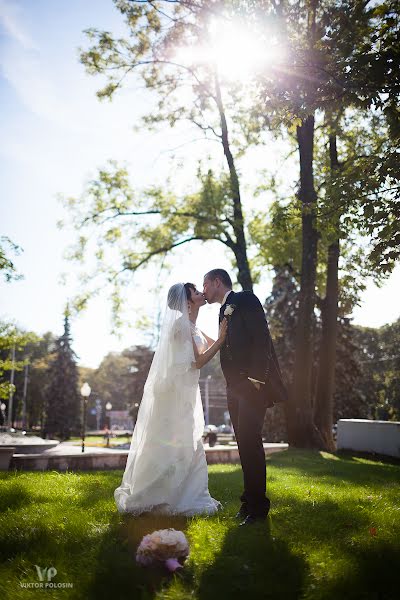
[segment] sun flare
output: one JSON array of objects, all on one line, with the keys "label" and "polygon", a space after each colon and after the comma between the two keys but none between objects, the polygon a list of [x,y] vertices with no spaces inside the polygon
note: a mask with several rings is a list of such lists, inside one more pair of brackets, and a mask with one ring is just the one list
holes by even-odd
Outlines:
[{"label": "sun flare", "polygon": [[237,23],[228,23],[218,20],[211,20],[208,27],[208,41],[202,45],[180,47],[175,54],[175,60],[185,64],[213,64],[217,69],[220,76],[228,80],[244,82],[256,73],[270,68],[281,60],[284,51],[274,35],[269,32],[258,33],[243,24]]},{"label": "sun flare", "polygon": [[229,25],[222,26],[221,23],[211,22],[210,29],[212,44],[212,52],[220,74],[229,79],[238,80],[245,80],[254,73],[270,66],[278,59],[279,49],[277,43],[272,39],[268,39],[266,35],[261,36],[242,25],[233,23]]}]

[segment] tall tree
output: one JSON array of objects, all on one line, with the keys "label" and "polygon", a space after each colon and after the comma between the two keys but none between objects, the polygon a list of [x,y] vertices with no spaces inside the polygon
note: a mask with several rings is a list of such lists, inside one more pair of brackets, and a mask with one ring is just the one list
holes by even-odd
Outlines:
[{"label": "tall tree", "polygon": [[[210,2],[186,3],[114,1],[125,20],[130,38],[116,38],[110,32],[91,29],[86,30],[89,40],[96,40],[88,50],[81,50],[80,58],[89,74],[105,74],[109,82],[96,93],[100,99],[111,99],[122,85],[127,75],[133,73],[142,78],[146,87],[159,97],[158,110],[144,116],[143,123],[150,127],[164,121],[173,126],[180,121],[186,120],[208,137],[219,143],[226,162],[227,172],[216,177],[212,172],[198,173],[200,188],[198,194],[186,195],[182,200],[155,187],[142,194],[143,202],[135,198],[124,180],[126,173],[120,170],[113,175],[102,171],[98,182],[93,182],[92,191],[95,201],[75,222],[79,227],[106,222],[110,226],[100,238],[100,247],[96,254],[102,269],[106,269],[115,287],[122,272],[131,273],[144,264],[188,242],[218,240],[233,253],[239,284],[245,289],[252,289],[253,284],[248,258],[239,178],[235,156],[238,151],[232,131],[233,122],[228,116],[229,109],[235,104],[234,86],[226,90],[226,83],[210,55],[211,35],[206,19],[217,12]],[[110,273],[103,252],[104,245],[122,238],[123,222],[128,228],[141,223],[133,237],[141,247],[134,249],[128,246],[124,252],[122,270]],[[75,257],[82,258],[86,237],[81,235]]]},{"label": "tall tree", "polygon": [[[340,250],[339,225],[340,215],[335,211],[333,222],[333,235],[328,245],[327,256],[326,293],[320,304],[322,326],[317,386],[314,407],[314,422],[322,437],[326,448],[333,451],[335,447],[333,437],[333,409],[335,382],[335,373],[336,357],[339,290],[339,260]],[[336,198],[333,197],[335,188],[335,176],[339,166],[337,147],[337,137],[332,131],[329,135],[329,168],[331,198],[335,202]]]},{"label": "tall tree", "polygon": [[320,445],[318,432],[314,426],[312,411],[312,395],[311,390],[313,339],[313,315],[315,303],[315,296],[318,234],[316,223],[316,198],[313,171],[314,133],[314,115],[309,115],[303,121],[301,125],[297,126],[297,135],[300,159],[300,181],[299,196],[302,207],[302,260],[298,318],[296,332],[296,344],[295,361],[290,399],[292,405],[291,436],[295,444],[302,447]]},{"label": "tall tree", "polygon": [[[10,323],[0,321],[0,400],[11,399],[17,387],[7,378],[9,370],[13,373],[17,372],[23,368],[25,364],[24,361],[17,361],[12,359],[16,351],[24,348],[32,336],[19,331],[17,327]],[[14,264],[9,256],[10,250],[17,255],[23,250],[13,242],[6,236],[0,236],[0,275],[8,282],[21,279],[23,275],[18,273]],[[4,415],[0,409],[0,425],[4,425]],[[11,424],[14,421],[15,405],[11,417]]]},{"label": "tall tree", "polygon": [[[364,264],[358,267],[360,290],[366,274],[372,275],[379,283],[394,266],[393,253],[382,253],[379,259],[373,257],[376,252],[376,237],[381,237],[379,245],[382,249],[387,246],[377,227],[373,238],[370,218],[378,213],[374,207],[376,201],[383,208],[392,233],[394,233],[393,218],[390,202],[396,194],[396,179],[387,167],[387,157],[392,153],[393,143],[385,113],[380,110],[376,111],[356,110],[351,108],[347,111],[342,108],[335,116],[326,111],[327,129],[326,133],[329,159],[326,166],[319,164],[321,175],[319,189],[322,193],[319,212],[328,236],[326,289],[325,296],[319,303],[322,319],[322,338],[318,382],[315,403],[315,422],[323,437],[327,447],[333,447],[332,432],[332,409],[335,373],[334,368],[335,341],[338,325],[340,291],[339,274],[340,239],[353,239],[356,246],[359,238],[368,249],[364,256]],[[346,307],[341,306],[341,315],[346,315]],[[341,149],[341,160],[338,154],[338,143]],[[346,286],[346,279],[341,283]]]},{"label": "tall tree", "polygon": [[[25,426],[29,429],[36,427],[42,429],[43,423],[46,400],[47,375],[50,363],[54,357],[53,354],[55,341],[55,337],[50,331],[39,338],[35,337],[32,341],[28,342],[24,348],[16,351],[16,356],[18,360],[23,360],[26,366],[25,370],[15,372],[15,382],[16,390],[14,395],[15,415],[20,420],[25,417]],[[25,414],[24,413],[24,400],[25,378],[26,381]]]},{"label": "tall tree", "polygon": [[63,440],[69,439],[71,435],[79,435],[81,427],[81,400],[78,388],[78,371],[76,363],[76,355],[71,346],[72,339],[70,333],[69,314],[67,309],[64,320],[64,334],[56,340],[54,358],[50,366],[48,374],[49,382],[46,392],[47,399],[45,429],[45,434],[58,437]]},{"label": "tall tree", "polygon": [[[311,385],[313,345],[312,315],[318,299],[316,295],[318,243],[321,227],[318,222],[318,206],[320,199],[315,186],[315,123],[322,120],[324,113],[330,114],[346,107],[365,112],[376,110],[396,116],[396,92],[399,88],[399,78],[392,68],[399,60],[399,53],[393,48],[399,28],[393,3],[371,4],[362,1],[333,3],[319,0],[309,2],[267,2],[262,5],[271,8],[286,34],[288,50],[285,68],[278,67],[272,74],[267,74],[261,84],[265,99],[266,121],[275,126],[296,124],[297,144],[299,152],[300,180],[298,193],[302,211],[302,255],[299,318],[297,326],[295,363],[291,398],[292,410],[291,442],[297,445],[319,445],[332,448],[331,427],[335,340],[338,289],[337,266],[340,248],[339,220],[341,214],[338,204],[334,204],[336,227],[336,235],[329,246],[328,261],[327,293],[319,307],[324,313],[324,335],[327,342],[322,358],[315,416],[312,409],[313,393]],[[395,214],[384,193],[392,188],[380,178],[380,184],[375,183],[374,191],[389,210],[375,211],[365,202],[365,212],[372,214],[383,224],[384,215]],[[335,131],[330,139],[331,173],[338,168]],[[382,233],[387,238],[397,228],[391,217],[386,227],[382,227]],[[380,162],[380,170],[387,173],[386,162]],[[393,247],[387,256],[393,260],[395,252]],[[375,230],[370,221],[370,234]],[[382,47],[377,43],[382,38]],[[257,105],[256,116],[260,109]]]},{"label": "tall tree", "polygon": [[[10,408],[10,399],[14,400],[14,396],[17,390],[18,376],[23,370],[28,361],[25,349],[29,344],[34,344],[38,342],[40,338],[32,332],[27,332],[20,329],[13,323],[4,321],[0,321],[0,399],[7,402],[7,415]],[[12,408],[11,423],[13,424],[16,418],[18,409],[17,402],[12,402]],[[4,415],[0,410],[0,425],[4,424]],[[14,372],[14,382],[11,381],[11,372]]]},{"label": "tall tree", "polygon": [[[376,175],[376,168],[366,169],[366,165],[381,161],[389,144],[384,118],[375,116],[369,119],[361,114],[355,115],[353,111],[349,116],[332,120],[320,127],[317,140],[315,164],[319,204],[318,212],[319,222],[318,229],[319,239],[316,286],[316,304],[321,314],[321,326],[315,327],[317,321],[313,318],[314,334],[311,394],[315,423],[322,435],[324,448],[333,449],[332,426],[334,415],[334,388],[335,374],[342,374],[337,386],[341,391],[343,380],[350,381],[338,368],[335,356],[338,347],[336,340],[338,327],[342,327],[342,319],[350,315],[363,289],[366,276],[373,274],[379,282],[383,276],[375,273],[375,269],[368,260],[368,225],[365,221],[363,207],[367,197],[376,195],[380,191],[381,181]],[[252,239],[260,249],[261,256],[255,263],[267,263],[275,267],[279,279],[285,280],[288,266],[297,284],[300,285],[300,217],[296,199],[283,201],[273,204],[270,223],[266,224],[262,213],[258,214],[250,225]],[[294,323],[285,334],[288,341],[293,339]],[[339,163],[337,147],[338,136],[340,141],[342,157]],[[339,278],[338,258],[341,245],[341,269]],[[344,357],[346,336],[342,336],[344,347],[340,351]],[[289,410],[288,419],[289,424],[292,417]],[[317,382],[313,374],[318,373]]]}]

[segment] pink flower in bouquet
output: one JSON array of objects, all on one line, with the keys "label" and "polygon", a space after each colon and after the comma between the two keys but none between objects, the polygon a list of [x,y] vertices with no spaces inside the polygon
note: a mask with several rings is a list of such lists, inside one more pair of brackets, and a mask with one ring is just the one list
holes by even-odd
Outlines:
[{"label": "pink flower in bouquet", "polygon": [[181,567],[178,559],[186,559],[189,553],[189,545],[183,532],[171,528],[160,530],[155,531],[148,535],[144,536],[137,550],[136,557],[136,562],[143,566],[147,566],[157,563],[164,563],[167,568],[172,572]]}]

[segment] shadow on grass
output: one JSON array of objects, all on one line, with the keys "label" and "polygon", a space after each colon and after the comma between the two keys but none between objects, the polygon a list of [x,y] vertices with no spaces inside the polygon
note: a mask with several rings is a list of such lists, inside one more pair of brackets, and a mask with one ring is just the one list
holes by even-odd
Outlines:
[{"label": "shadow on grass", "polygon": [[[199,588],[199,598],[205,600],[226,595],[228,590],[230,598],[266,599],[300,598],[314,577],[308,578],[311,568],[306,553],[320,547],[322,556],[333,553],[350,566],[349,572],[331,582],[321,582],[322,596],[316,588],[311,596],[322,600],[342,598],[389,600],[399,597],[394,595],[396,572],[395,564],[400,565],[400,550],[394,537],[393,543],[372,538],[369,530],[374,524],[374,509],[370,500],[352,496],[338,499],[322,497],[311,490],[301,497],[285,489],[282,494],[270,494],[272,505],[268,529],[258,525],[254,528],[230,528],[218,556],[201,576]],[[241,490],[241,472],[237,470],[224,474],[223,483],[235,499]],[[238,507],[238,501],[230,502],[225,513],[231,515]],[[316,459],[318,470],[328,461],[318,455]],[[360,463],[351,463],[346,469],[357,470]],[[221,483],[215,482],[216,489]]]},{"label": "shadow on grass", "polygon": [[0,495],[0,513],[5,512],[9,509],[12,510],[16,510],[27,507],[30,503],[38,503],[42,502],[44,503],[49,501],[48,497],[35,494],[34,496],[26,490],[25,486],[18,483],[15,483],[7,488],[2,489]]},{"label": "shadow on grass", "polygon": [[201,574],[198,590],[198,597],[203,600],[210,600],[214,598],[221,598],[258,600],[277,599],[294,600],[300,598],[309,567],[300,555],[295,555],[284,540],[276,538],[271,535],[271,522],[269,518],[267,521],[244,527],[234,526],[227,532],[220,552],[212,564]]},{"label": "shadow on grass", "polygon": [[[243,490],[243,478],[240,463],[235,468],[223,474],[209,472],[210,491],[215,498],[224,500],[224,510],[221,517],[229,520],[231,525],[226,534],[221,548],[211,565],[201,573],[198,588],[198,597],[202,600],[209,600],[215,598],[246,598],[250,600],[267,599],[296,599],[300,597],[308,571],[308,566],[301,554],[295,554],[275,524],[274,519],[275,505],[278,509],[278,503],[269,493],[274,509],[267,521],[248,526],[240,527],[238,522],[234,517],[240,505],[240,496]],[[267,464],[267,482],[272,480]]]},{"label": "shadow on grass", "polygon": [[355,451],[345,450],[339,450],[335,452],[335,455],[344,460],[355,461],[359,458],[365,459],[370,461],[379,462],[390,465],[400,466],[400,458],[398,458],[380,454]]},{"label": "shadow on grass", "polygon": [[[89,587],[84,591],[87,599],[126,598],[128,589],[130,597],[140,600],[149,600],[170,593],[171,597],[187,597],[191,595],[202,600],[246,598],[253,600],[284,598],[290,600],[300,598],[308,568],[304,559],[290,551],[286,542],[271,535],[269,520],[250,527],[240,528],[237,522],[227,518],[232,526],[225,535],[222,547],[210,566],[199,564],[186,565],[183,571],[171,576],[164,568],[143,568],[135,565],[136,550],[143,536],[155,530],[171,527],[186,532],[191,522],[191,518],[146,514],[137,518],[127,515],[113,518],[110,524],[109,536],[104,536],[99,543],[95,567]],[[168,590],[172,584],[175,590]],[[182,595],[177,592],[180,587]]]},{"label": "shadow on grass", "polygon": [[355,553],[356,568],[350,570],[342,577],[328,584],[324,583],[323,600],[335,600],[342,597],[348,600],[395,600],[399,598],[399,584],[398,571],[400,563],[400,549],[380,542],[376,547],[359,550]]},{"label": "shadow on grass", "polygon": [[164,567],[154,567],[144,568],[137,565],[135,559],[137,548],[143,536],[155,530],[171,527],[186,531],[188,518],[145,514],[139,517],[115,514],[111,520],[108,535],[103,536],[98,546],[97,556],[89,587],[85,592],[85,598],[96,600],[115,598],[133,598],[143,600],[149,600],[155,597],[159,591],[169,583],[173,577]]}]

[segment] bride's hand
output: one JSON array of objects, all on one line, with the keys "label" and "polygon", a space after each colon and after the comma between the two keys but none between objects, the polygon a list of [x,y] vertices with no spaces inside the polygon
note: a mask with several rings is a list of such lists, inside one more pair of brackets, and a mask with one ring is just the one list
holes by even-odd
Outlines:
[{"label": "bride's hand", "polygon": [[221,322],[219,330],[218,341],[222,344],[225,340],[227,333],[227,329],[228,323],[226,318],[223,318],[223,320]]}]

